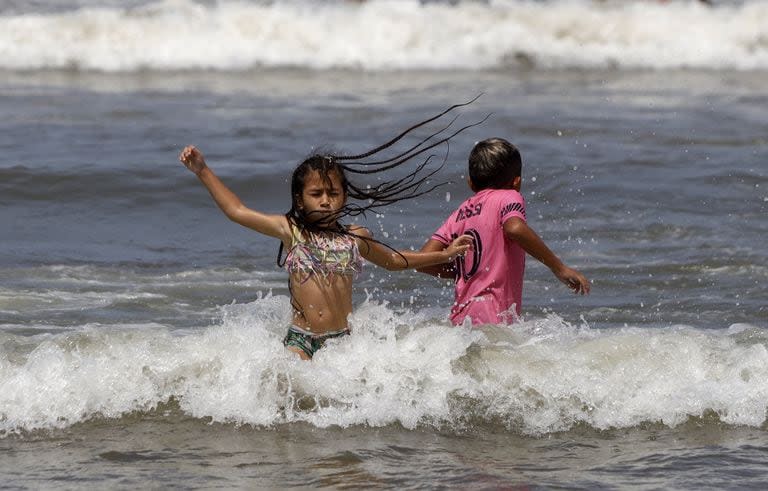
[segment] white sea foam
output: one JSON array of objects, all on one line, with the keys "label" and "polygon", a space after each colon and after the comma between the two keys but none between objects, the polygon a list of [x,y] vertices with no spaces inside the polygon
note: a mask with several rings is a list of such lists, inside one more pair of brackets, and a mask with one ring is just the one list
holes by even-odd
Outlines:
[{"label": "white sea foam", "polygon": [[384,425],[460,427],[503,423],[509,430],[533,435],[565,430],[582,423],[599,429],[631,427],[648,421],[677,426],[692,417],[714,414],[728,424],[763,426],[768,405],[768,332],[745,324],[717,331],[689,327],[602,329],[568,325],[556,316],[526,321],[512,328],[495,327],[478,330],[451,328],[433,312],[415,312],[366,301],[353,315],[354,335],[331,341],[309,363],[284,350],[281,339],[289,322],[288,298],[268,295],[254,302],[225,306],[219,326],[173,332],[154,324],[111,327],[89,325],[75,331],[30,337],[3,335],[0,351],[0,434],[66,426],[96,417],[116,418],[135,411],[148,411],[174,398],[183,412],[205,420],[264,426],[303,421],[317,426]]},{"label": "white sea foam", "polygon": [[467,1],[452,4],[409,0],[371,0],[364,2],[318,2],[296,1],[268,2],[226,1],[203,4],[188,0],[163,0],[133,8],[101,7],[46,14],[10,14],[0,17],[0,69],[76,69],[118,72],[122,71],[196,69],[237,70],[265,67],[347,68],[368,70],[433,69],[484,69],[534,65],[547,68],[586,67],[651,68],[655,69],[682,68],[768,70],[768,3],[756,0],[725,4],[710,8],[696,1],[662,2],[598,2],[590,0],[568,0],[541,2],[519,0]]}]

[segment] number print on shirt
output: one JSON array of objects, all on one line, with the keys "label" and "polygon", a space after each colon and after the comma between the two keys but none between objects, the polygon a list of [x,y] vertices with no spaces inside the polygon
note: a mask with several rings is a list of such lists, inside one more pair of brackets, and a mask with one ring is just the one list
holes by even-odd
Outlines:
[{"label": "number print on shirt", "polygon": [[[468,229],[463,233],[472,237],[472,245],[471,249],[472,253],[472,257],[471,266],[469,270],[466,269],[466,260],[465,256],[458,256],[455,261],[457,270],[456,281],[461,277],[466,282],[478,271],[482,257],[482,241],[479,232],[474,229]],[[452,239],[458,238],[458,234],[452,234]]]}]

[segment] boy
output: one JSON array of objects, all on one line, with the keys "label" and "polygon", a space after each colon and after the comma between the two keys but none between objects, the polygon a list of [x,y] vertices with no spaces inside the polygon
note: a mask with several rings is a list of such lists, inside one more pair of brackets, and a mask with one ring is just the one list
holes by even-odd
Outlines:
[{"label": "boy", "polygon": [[475,194],[463,202],[422,248],[423,252],[443,250],[455,238],[465,233],[473,238],[472,250],[463,257],[457,258],[455,268],[430,267],[418,270],[432,275],[453,277],[456,281],[455,302],[451,310],[451,321],[456,325],[462,324],[467,317],[473,325],[511,323],[520,315],[523,279],[526,252],[550,268],[555,276],[577,293],[589,294],[590,284],[584,275],[566,266],[546,245],[543,241],[526,223],[525,202],[520,192],[522,163],[519,150],[505,139],[492,138],[476,144],[469,156],[469,186]]}]

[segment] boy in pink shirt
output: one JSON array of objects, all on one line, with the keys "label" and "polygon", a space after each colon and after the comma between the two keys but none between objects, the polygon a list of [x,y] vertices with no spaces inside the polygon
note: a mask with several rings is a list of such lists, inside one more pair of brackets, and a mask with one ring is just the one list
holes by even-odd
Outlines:
[{"label": "boy in pink shirt", "polygon": [[520,192],[522,163],[519,151],[515,146],[501,138],[493,138],[477,143],[469,155],[469,186],[476,193],[461,204],[423,247],[421,251],[439,251],[448,246],[455,237],[465,234],[473,238],[473,249],[463,257],[458,257],[453,268],[423,268],[422,272],[455,279],[455,302],[451,310],[451,321],[458,326],[468,317],[473,325],[511,323],[520,315],[525,255],[529,254],[550,268],[555,276],[577,293],[588,294],[591,286],[583,274],[566,266],[546,245],[543,241],[526,223],[525,202]]}]

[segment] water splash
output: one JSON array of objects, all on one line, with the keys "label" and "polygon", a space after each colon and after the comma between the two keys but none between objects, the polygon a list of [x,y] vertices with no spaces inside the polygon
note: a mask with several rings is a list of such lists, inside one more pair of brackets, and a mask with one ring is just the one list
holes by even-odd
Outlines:
[{"label": "water splash", "polygon": [[451,327],[433,311],[413,311],[367,300],[352,316],[353,336],[330,341],[312,362],[303,362],[283,348],[281,341],[290,319],[287,297],[267,295],[253,303],[225,306],[218,325],[173,332],[157,324],[112,326],[88,325],[71,332],[24,337],[4,333],[0,339],[0,431],[3,435],[48,428],[61,428],[94,418],[118,418],[129,413],[150,411],[173,400],[185,414],[208,421],[263,426],[304,422],[320,427],[399,424],[407,428],[429,426],[456,430],[500,424],[509,431],[537,435],[566,430],[585,424],[598,429],[625,428],[651,422],[674,426],[693,418],[713,414],[724,424],[763,426],[768,399],[768,332],[745,324],[717,331],[689,327],[599,329],[570,325],[555,315],[525,321],[511,328],[490,326],[479,330]]}]

